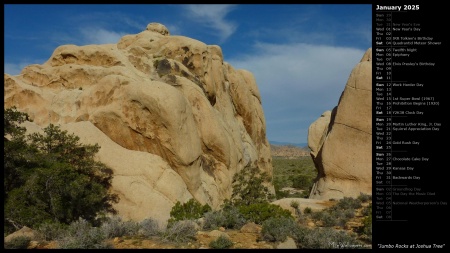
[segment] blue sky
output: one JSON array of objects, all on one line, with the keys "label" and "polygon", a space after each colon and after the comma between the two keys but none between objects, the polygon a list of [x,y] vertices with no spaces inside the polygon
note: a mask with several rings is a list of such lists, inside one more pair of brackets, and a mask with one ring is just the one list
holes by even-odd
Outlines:
[{"label": "blue sky", "polygon": [[261,94],[267,129],[267,138],[271,141],[295,143],[307,143],[308,126],[317,119],[323,112],[336,106],[352,69],[360,61],[365,51],[372,45],[371,4],[297,4],[195,5],[181,4],[115,5],[111,4],[99,5],[53,5],[43,4],[33,5],[4,5],[4,72],[13,75],[19,74],[22,68],[30,64],[42,64],[50,57],[54,49],[60,45],[69,44],[81,45],[115,43],[125,34],[136,34],[144,30],[149,22],[157,22],[165,25],[172,35],[180,35],[189,37],[211,45],[218,45],[222,48],[224,60],[236,68],[246,69],[253,72]]}]

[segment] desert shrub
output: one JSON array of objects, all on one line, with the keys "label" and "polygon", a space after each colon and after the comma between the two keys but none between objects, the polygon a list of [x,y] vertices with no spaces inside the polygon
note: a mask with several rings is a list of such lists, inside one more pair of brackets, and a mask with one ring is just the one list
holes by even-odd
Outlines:
[{"label": "desert shrub", "polygon": [[200,218],[207,212],[212,210],[210,206],[208,204],[202,205],[196,200],[194,199],[190,199],[189,201],[183,204],[181,204],[179,200],[172,208],[170,215],[169,223],[182,220],[192,220]]},{"label": "desert shrub", "polygon": [[139,223],[140,227],[139,234],[145,236],[145,237],[149,237],[157,235],[161,232],[160,231],[158,223],[156,220],[150,218],[146,218],[148,219],[145,219]]},{"label": "desert shrub", "polygon": [[304,214],[311,214],[312,213],[312,209],[310,207],[306,207],[304,210]]},{"label": "desert shrub", "polygon": [[225,236],[222,235],[217,238],[217,239],[212,241],[209,243],[209,247],[215,249],[226,249],[231,247],[232,245],[233,247],[233,242],[228,238]]},{"label": "desert shrub", "polygon": [[104,234],[106,238],[110,238],[126,236],[132,236],[137,234],[139,228],[139,224],[133,221],[122,221],[121,217],[117,216],[113,216],[106,221],[104,221],[100,228],[101,230]]},{"label": "desert shrub", "polygon": [[312,212],[311,214],[311,218],[315,220],[322,220],[322,216],[323,217],[325,213],[322,209],[322,211]]},{"label": "desert shrub", "polygon": [[353,209],[346,209],[348,210],[344,210],[344,215],[345,219],[349,219],[355,217],[355,210]]},{"label": "desert shrub", "polygon": [[371,221],[369,222],[364,222],[363,233],[363,238],[370,242],[372,242],[372,226],[371,217],[369,218],[370,217],[366,218]]},{"label": "desert shrub", "polygon": [[292,218],[284,217],[273,217],[266,220],[262,223],[262,229],[261,233],[264,240],[271,241],[285,241],[288,236],[295,237],[291,234],[296,230],[298,225],[296,223]]},{"label": "desert shrub", "polygon": [[361,210],[361,214],[364,216],[366,216],[370,214],[371,215],[372,204],[370,202],[369,206],[366,207]]},{"label": "desert shrub", "polygon": [[356,209],[362,207],[361,202],[359,199],[355,199],[350,197],[345,197],[341,199],[334,205],[328,209],[335,210],[340,209],[344,210],[349,209]]},{"label": "desert shrub", "polygon": [[112,217],[108,220],[103,222],[100,228],[103,232],[106,238],[111,238],[124,236],[125,235],[125,231],[123,225],[122,227],[122,222],[121,217],[117,216],[113,216],[115,217]]},{"label": "desert shrub", "polygon": [[348,248],[363,248],[362,243],[357,240],[343,231],[338,231],[331,228],[316,228],[314,229],[308,229],[308,231],[303,233],[298,237],[296,237],[297,244],[299,248],[314,249],[325,249]]},{"label": "desert shrub", "polygon": [[344,226],[348,220],[355,216],[355,208],[361,207],[361,200],[347,197],[345,197],[340,200],[333,206],[329,208],[323,210],[319,212],[315,212],[311,214],[312,219],[322,221],[323,226],[327,227],[338,226]]},{"label": "desert shrub", "polygon": [[355,209],[345,209],[347,210],[339,209],[335,209],[330,208],[317,212],[315,212],[311,214],[311,218],[318,221],[322,221],[322,225],[326,227],[339,226],[344,226],[349,219],[354,217],[355,213]]},{"label": "desert shrub", "polygon": [[372,204],[371,204],[366,208],[364,210],[364,212],[363,212],[366,217],[363,220],[363,226],[362,233],[365,237],[365,238],[371,242],[372,240]]},{"label": "desert shrub", "polygon": [[49,241],[58,239],[60,236],[64,234],[68,226],[68,225],[57,222],[46,222],[41,224],[40,224],[36,230],[37,232],[37,237],[42,240]]},{"label": "desert shrub", "polygon": [[283,217],[292,218],[290,211],[284,209],[277,205],[272,204],[268,203],[254,203],[256,204],[245,205],[239,206],[239,211],[242,215],[247,221],[251,221],[257,224],[262,224],[262,222],[272,217]]},{"label": "desert shrub", "polygon": [[100,228],[96,227],[92,227],[90,223],[85,220],[80,218],[79,220],[74,222],[70,224],[64,236],[60,237],[57,241],[59,248],[64,249],[108,249],[114,247],[109,243],[104,239],[107,239],[104,233]]},{"label": "desert shrub", "polygon": [[163,241],[166,241],[178,243],[187,242],[195,240],[196,232],[194,224],[189,222],[177,221],[175,221],[171,223],[170,222],[166,230],[162,233],[162,237]]},{"label": "desert shrub", "polygon": [[205,213],[204,218],[204,223],[203,228],[206,229],[216,229],[223,226],[224,228],[225,226],[224,225],[226,222],[226,218],[224,212],[221,210],[217,211],[214,211]]},{"label": "desert shrub", "polygon": [[232,229],[238,229],[242,227],[247,221],[237,208],[233,206],[228,207],[218,211],[211,212],[205,213],[205,218],[204,229],[216,229],[222,227]]},{"label": "desert shrub", "polygon": [[299,208],[299,204],[298,201],[293,201],[295,200],[291,201],[290,206],[294,208],[294,209],[298,209]]},{"label": "desert shrub", "polygon": [[19,236],[12,238],[9,242],[5,242],[4,244],[4,248],[7,249],[27,249],[28,246],[31,240],[29,237],[25,236]]},{"label": "desert shrub", "polygon": [[330,213],[325,211],[325,213],[324,211],[320,220],[323,222],[323,226],[328,227],[330,227],[335,226],[339,224],[339,220],[340,220],[338,216],[339,214],[336,212],[334,215]]},{"label": "desert shrub", "polygon": [[360,193],[360,195],[356,198],[359,200],[364,203],[365,202],[366,202],[372,199],[372,196],[368,194]]},{"label": "desert shrub", "polygon": [[295,213],[298,216],[302,215],[301,214],[300,205],[298,201],[291,201],[290,205],[293,209],[294,207]]}]

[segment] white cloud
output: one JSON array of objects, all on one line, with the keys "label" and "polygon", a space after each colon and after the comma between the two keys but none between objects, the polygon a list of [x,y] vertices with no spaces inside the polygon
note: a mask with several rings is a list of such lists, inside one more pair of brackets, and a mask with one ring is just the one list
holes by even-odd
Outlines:
[{"label": "white cloud", "polygon": [[216,4],[200,4],[196,5],[188,5],[184,6],[187,11],[189,16],[193,18],[193,20],[210,28],[212,28],[218,31],[220,39],[224,41],[236,31],[237,25],[229,21],[225,20],[226,15],[234,9],[236,5]]},{"label": "white cloud", "polygon": [[[276,44],[260,43],[255,45],[253,53],[229,61],[232,67],[246,69],[253,73],[260,91],[265,115],[269,140],[299,142],[305,142],[307,135],[307,126],[316,120],[324,111],[333,109],[337,104],[351,71],[360,60],[364,54],[363,50],[345,47],[336,47],[301,43],[283,44]],[[288,136],[280,133],[298,131],[303,128],[302,133],[298,136]],[[298,118],[303,124],[293,119]]]},{"label": "white cloud", "polygon": [[20,64],[9,63],[5,63],[4,66],[4,72],[5,74],[16,75],[20,74],[20,73],[24,66],[23,66]]},{"label": "white cloud", "polygon": [[181,30],[180,29],[177,25],[172,24],[168,24],[166,25],[165,25],[169,31],[170,33],[170,35],[179,35],[181,34]]},{"label": "white cloud", "polygon": [[110,31],[102,28],[89,27],[87,28],[81,28],[80,30],[82,37],[83,35],[82,42],[84,44],[115,44],[127,33],[121,32]]},{"label": "white cloud", "polygon": [[31,62],[32,61],[22,61],[18,63],[5,63],[4,66],[4,73],[11,75],[19,75],[23,68],[24,68],[29,65],[34,64],[41,64],[45,62],[43,61],[39,62],[35,61]]}]

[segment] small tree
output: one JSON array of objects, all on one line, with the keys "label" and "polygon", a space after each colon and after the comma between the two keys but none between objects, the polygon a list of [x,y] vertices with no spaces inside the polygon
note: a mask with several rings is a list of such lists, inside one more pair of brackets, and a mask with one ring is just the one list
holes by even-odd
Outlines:
[{"label": "small tree", "polygon": [[5,196],[4,203],[4,214],[5,228],[12,225],[18,228],[24,226],[35,227],[45,222],[58,222],[68,224],[82,218],[94,224],[99,213],[116,213],[111,205],[119,200],[116,194],[111,194],[108,190],[111,185],[112,175],[112,170],[105,165],[93,159],[99,149],[98,145],[84,145],[79,142],[79,137],[61,130],[58,126],[51,124],[44,129],[44,134],[35,133],[25,137],[25,129],[18,125],[26,119],[28,115],[18,112],[14,108],[5,110],[5,145],[4,156],[5,160],[4,181]]},{"label": "small tree", "polygon": [[270,182],[270,178],[266,172],[261,173],[258,167],[247,167],[242,170],[234,175],[233,180],[233,190],[232,194],[231,201],[235,206],[248,205],[255,203],[267,203],[271,195],[268,189],[265,185],[266,183]]}]

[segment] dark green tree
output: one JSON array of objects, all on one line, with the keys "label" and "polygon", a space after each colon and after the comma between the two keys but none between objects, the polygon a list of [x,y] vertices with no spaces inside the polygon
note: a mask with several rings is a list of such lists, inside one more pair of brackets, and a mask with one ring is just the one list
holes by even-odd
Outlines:
[{"label": "dark green tree", "polygon": [[44,129],[44,133],[34,133],[25,137],[25,129],[18,125],[28,118],[26,114],[18,112],[15,108],[5,109],[4,166],[4,197],[4,212],[5,230],[13,225],[16,229],[23,226],[36,227],[45,222],[55,222],[68,224],[81,218],[85,219],[93,224],[97,223],[99,214],[116,213],[111,204],[118,202],[118,196],[109,192],[112,178],[112,170],[102,163],[94,160],[94,157],[101,147],[97,145],[86,145],[79,143],[79,137],[61,130],[58,126],[51,124]]},{"label": "dark green tree", "polygon": [[246,205],[247,206],[251,204],[260,203],[267,203],[272,196],[266,184],[270,182],[270,178],[266,172],[261,173],[258,167],[247,167],[242,170],[234,175],[232,184],[233,190],[231,200],[232,204],[236,206]]},{"label": "dark green tree", "polygon": [[27,146],[25,136],[26,129],[19,125],[28,119],[28,114],[17,111],[15,107],[11,108],[5,109],[4,114],[4,200],[7,198],[9,191],[23,184],[24,180],[23,176],[24,168],[32,155],[30,153]]}]

